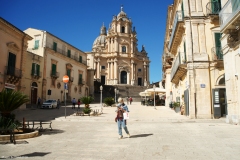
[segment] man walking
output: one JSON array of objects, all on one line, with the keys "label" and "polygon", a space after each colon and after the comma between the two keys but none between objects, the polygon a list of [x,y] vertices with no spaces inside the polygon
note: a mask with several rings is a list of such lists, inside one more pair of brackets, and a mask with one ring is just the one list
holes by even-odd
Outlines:
[{"label": "man walking", "polygon": [[73,98],[72,103],[72,109],[76,109],[75,108],[76,101],[75,98]]},{"label": "man walking", "polygon": [[37,104],[37,109],[39,105],[40,107],[38,108],[41,108],[41,99],[42,98],[38,97]]}]

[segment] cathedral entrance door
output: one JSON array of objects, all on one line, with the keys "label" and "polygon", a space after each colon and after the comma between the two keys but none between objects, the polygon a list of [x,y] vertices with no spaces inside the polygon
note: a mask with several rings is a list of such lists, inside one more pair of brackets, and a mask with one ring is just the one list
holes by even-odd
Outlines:
[{"label": "cathedral entrance door", "polygon": [[127,72],[126,71],[122,71],[121,74],[121,84],[127,84]]}]

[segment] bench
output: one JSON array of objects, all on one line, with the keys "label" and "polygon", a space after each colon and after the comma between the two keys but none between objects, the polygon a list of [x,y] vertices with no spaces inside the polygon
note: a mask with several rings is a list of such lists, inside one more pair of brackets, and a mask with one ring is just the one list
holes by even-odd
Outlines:
[{"label": "bench", "polygon": [[49,127],[51,131],[52,129],[52,125],[51,127],[52,122],[51,121],[41,120],[27,120],[27,124],[25,124],[29,129],[32,125],[32,129],[37,129],[41,130],[45,129],[43,128],[43,124],[49,124]]}]

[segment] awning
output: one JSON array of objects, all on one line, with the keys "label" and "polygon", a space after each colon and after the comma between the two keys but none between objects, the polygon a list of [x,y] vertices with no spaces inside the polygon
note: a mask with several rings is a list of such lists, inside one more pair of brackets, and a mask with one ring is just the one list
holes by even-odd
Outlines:
[{"label": "awning", "polygon": [[140,92],[139,95],[142,96],[151,96],[151,93],[146,91],[142,92]]},{"label": "awning", "polygon": [[165,93],[167,91],[165,89],[156,87],[155,90],[152,88],[146,90],[144,91],[150,92],[154,92],[155,91],[157,93]]}]

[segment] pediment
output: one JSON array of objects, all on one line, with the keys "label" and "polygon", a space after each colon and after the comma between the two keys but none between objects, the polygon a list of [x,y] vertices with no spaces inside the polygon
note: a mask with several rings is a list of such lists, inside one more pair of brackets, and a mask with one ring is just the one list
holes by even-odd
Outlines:
[{"label": "pediment", "polygon": [[66,64],[66,68],[72,69],[70,68],[74,67],[69,63]]},{"label": "pediment", "polygon": [[7,43],[8,48],[14,50],[15,51],[19,51],[20,49],[14,42],[11,42]]}]

